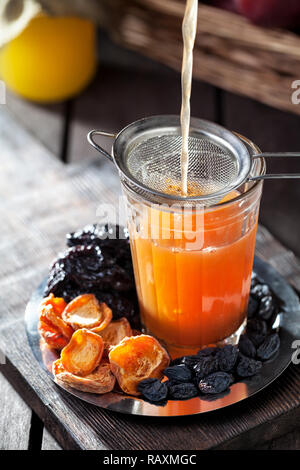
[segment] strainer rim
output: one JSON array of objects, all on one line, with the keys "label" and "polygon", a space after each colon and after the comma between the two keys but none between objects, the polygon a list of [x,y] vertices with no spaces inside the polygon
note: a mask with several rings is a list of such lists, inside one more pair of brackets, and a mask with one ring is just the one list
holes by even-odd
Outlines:
[{"label": "strainer rim", "polygon": [[[114,163],[127,182],[129,181],[135,186],[149,195],[170,201],[176,201],[180,203],[189,202],[200,202],[207,203],[211,200],[218,198],[222,199],[225,195],[241,186],[246,181],[251,169],[251,154],[242,140],[233,132],[218,124],[211,121],[195,117],[191,117],[190,124],[191,129],[201,129],[203,133],[207,127],[216,129],[218,133],[214,135],[217,141],[222,134],[230,137],[228,139],[223,138],[228,147],[234,142],[240,148],[243,155],[247,156],[249,164],[245,166],[245,168],[240,177],[236,179],[236,184],[227,186],[225,189],[207,195],[195,196],[182,196],[170,194],[156,190],[142,183],[133,176],[127,169],[118,149],[118,145],[120,145],[120,140],[128,131],[142,126],[146,123],[157,122],[161,121],[166,123],[161,127],[171,127],[175,125],[180,129],[180,116],[173,114],[163,114],[144,117],[129,124],[122,129],[116,134],[112,149],[112,155]],[[215,205],[213,202],[211,205]]]}]

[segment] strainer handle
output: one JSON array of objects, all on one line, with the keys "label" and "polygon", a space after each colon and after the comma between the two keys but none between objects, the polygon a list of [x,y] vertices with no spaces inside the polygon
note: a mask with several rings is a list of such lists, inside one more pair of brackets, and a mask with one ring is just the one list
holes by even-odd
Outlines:
[{"label": "strainer handle", "polygon": [[93,137],[95,136],[93,135],[101,135],[106,137],[115,138],[115,134],[110,133],[103,131],[97,130],[93,130],[88,133],[87,138],[88,142],[98,151],[112,162],[113,162],[113,159],[111,155],[99,145],[96,143]]},{"label": "strainer handle", "polygon": [[[255,181],[263,179],[300,179],[300,174],[298,173],[283,173],[281,174],[267,174],[254,177],[251,177],[247,180],[254,181]],[[285,152],[281,153],[265,153],[257,154],[252,157],[253,159],[262,158],[285,158],[289,157],[296,158],[300,158],[300,153],[296,152]]]}]

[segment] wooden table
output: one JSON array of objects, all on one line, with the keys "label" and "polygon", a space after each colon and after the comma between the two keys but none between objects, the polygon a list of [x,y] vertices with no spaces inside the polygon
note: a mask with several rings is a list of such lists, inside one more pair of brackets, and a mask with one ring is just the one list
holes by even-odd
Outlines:
[{"label": "wooden table", "polygon": [[[120,190],[116,174],[108,162],[99,159],[86,143],[86,131],[94,126],[113,131],[142,115],[166,112],[177,113],[179,104],[178,76],[167,70],[160,71],[159,80],[154,80],[153,70],[149,72],[147,63],[142,72],[131,69],[105,68],[91,87],[80,98],[65,104],[45,108],[28,104],[9,95],[7,107],[0,108],[1,173],[0,190],[1,233],[0,238],[0,279],[1,299],[0,348],[6,355],[6,363],[0,366],[1,399],[0,404],[0,446],[4,449],[74,449],[170,449],[300,448],[299,418],[300,414],[300,367],[292,366],[272,385],[258,395],[229,409],[204,416],[161,421],[120,415],[90,406],[61,391],[44,371],[40,370],[27,344],[23,322],[24,308],[32,292],[46,274],[49,262],[64,246],[64,236],[66,232],[97,220],[96,211],[99,202],[115,202]],[[196,115],[220,121],[250,136],[256,132],[266,150],[271,149],[264,140],[272,136],[274,143],[273,150],[280,147],[278,133],[273,134],[266,119],[264,132],[258,130],[260,124],[247,121],[247,112],[235,114],[241,105],[240,98],[226,94],[198,82],[194,87],[193,101],[200,111]],[[300,263],[293,253],[273,237],[268,230],[260,226],[257,239],[257,253],[272,264],[296,289],[300,290]],[[293,117],[275,113],[278,127],[293,137],[290,151],[296,144],[296,131],[286,122],[297,124]],[[285,221],[289,224],[281,234],[281,238],[287,237],[291,227],[297,232],[296,208],[292,199]],[[269,216],[270,205],[263,206],[263,216],[266,221],[273,219],[278,210],[281,216],[285,200],[278,202]],[[242,104],[247,111],[255,104],[248,100]],[[296,241],[289,234],[289,244],[292,248]],[[264,116],[271,112],[269,108],[261,107]]]}]

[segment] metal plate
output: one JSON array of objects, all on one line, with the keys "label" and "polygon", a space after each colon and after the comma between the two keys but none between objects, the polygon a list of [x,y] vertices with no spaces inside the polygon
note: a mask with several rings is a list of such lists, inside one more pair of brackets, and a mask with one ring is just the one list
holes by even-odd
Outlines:
[{"label": "metal plate", "polygon": [[[300,338],[300,306],[298,296],[286,281],[269,265],[257,257],[254,264],[254,270],[261,279],[269,285],[282,302],[282,307],[279,319],[281,345],[280,350],[275,358],[268,362],[264,363],[261,373],[253,377],[232,385],[229,391],[216,398],[210,397],[198,397],[183,401],[170,400],[163,406],[153,405],[139,398],[127,396],[116,392],[99,395],[78,391],[65,385],[60,385],[63,389],[84,401],[103,408],[123,413],[138,415],[164,417],[198,414],[220,409],[239,402],[257,393],[276,379],[290,364],[293,351],[292,346],[293,341]],[[40,339],[37,328],[38,324],[38,307],[42,299],[46,280],[34,292],[26,308],[25,321],[28,340],[33,353],[40,365],[50,373],[52,363],[58,356],[48,349],[40,348]]]}]

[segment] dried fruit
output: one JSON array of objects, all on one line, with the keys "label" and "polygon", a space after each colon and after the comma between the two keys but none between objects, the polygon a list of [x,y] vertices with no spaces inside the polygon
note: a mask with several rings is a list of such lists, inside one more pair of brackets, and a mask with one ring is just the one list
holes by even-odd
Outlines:
[{"label": "dried fruit", "polygon": [[75,331],[69,343],[61,352],[61,361],[65,369],[69,372],[75,375],[85,376],[90,374],[99,364],[101,360],[104,348],[104,344],[102,338],[98,335],[86,329],[80,329]]},{"label": "dried fruit", "polygon": [[222,371],[226,372],[231,371],[234,367],[236,363],[238,356],[238,350],[236,346],[229,345],[225,345],[224,347],[219,349],[217,353],[217,361],[219,370]]},{"label": "dried fruit", "polygon": [[266,335],[258,332],[256,332],[250,329],[251,330],[247,330],[246,334],[252,342],[257,349],[261,344],[262,344],[266,337]]},{"label": "dried fruit", "polygon": [[183,356],[175,359],[171,361],[170,366],[172,366],[182,364],[186,365],[188,368],[193,369],[193,368],[199,361],[199,356],[197,355],[192,355],[188,356]]},{"label": "dried fruit", "polygon": [[83,287],[85,292],[91,292],[91,289],[96,288],[102,290],[109,290],[113,289],[119,291],[127,291],[134,288],[132,274],[128,274],[124,268],[117,264],[109,257],[104,256],[99,246],[95,245],[78,245],[70,248],[60,255],[58,259],[53,264],[50,270],[47,291],[56,293],[57,289],[62,289],[67,282],[73,282],[79,289]]},{"label": "dried fruit", "polygon": [[217,371],[219,369],[218,358],[213,356],[204,356],[199,358],[197,363],[194,367],[194,372],[196,376],[197,380],[199,380],[208,375],[212,373]]},{"label": "dried fruit", "polygon": [[[108,326],[97,333],[103,338],[104,344],[105,349],[107,349],[111,346],[114,346],[120,343],[123,338],[132,336],[133,332],[132,331],[129,323],[126,318],[122,318],[111,322]],[[96,332],[95,330],[92,331]]]},{"label": "dried fruit", "polygon": [[57,298],[51,293],[47,298],[43,299],[39,309],[40,319],[38,329],[40,334],[48,345],[52,348],[60,350],[67,345],[73,333],[73,329],[63,321],[62,316],[62,312],[66,305],[66,304],[63,298]]},{"label": "dried fruit", "polygon": [[260,300],[264,297],[272,294],[271,293],[269,286],[266,284],[256,284],[251,290],[251,295],[258,300]]},{"label": "dried fruit", "polygon": [[135,304],[132,300],[127,298],[116,292],[112,293],[106,292],[101,292],[96,290],[94,292],[99,301],[104,302],[110,307],[113,312],[113,318],[117,319],[125,317],[130,321],[132,327],[135,319],[138,314],[138,309]]},{"label": "dried fruit", "polygon": [[180,382],[178,383],[185,382],[190,382],[192,379],[192,375],[191,371],[187,366],[183,364],[178,364],[180,365],[176,365],[166,368],[164,371],[164,375],[174,382]]},{"label": "dried fruit", "polygon": [[276,353],[279,350],[280,346],[280,339],[277,333],[275,333],[266,337],[265,341],[261,344],[257,351],[257,357],[262,360],[265,361],[271,359]]},{"label": "dried fruit", "polygon": [[200,381],[198,385],[200,392],[204,394],[218,394],[223,392],[228,389],[229,386],[233,383],[233,379],[232,375],[225,372],[216,372],[209,375]]},{"label": "dried fruit", "polygon": [[52,294],[50,293],[48,297],[44,298],[40,306],[40,311],[42,311],[43,307],[50,305],[53,307],[54,313],[60,317],[62,316],[62,313],[67,305],[64,299],[65,298],[56,297]]},{"label": "dried fruit", "polygon": [[258,333],[262,335],[266,335],[268,330],[268,328],[266,323],[264,320],[256,319],[258,318],[254,318],[247,321],[247,332],[250,330],[252,332]]},{"label": "dried fruit", "polygon": [[147,335],[140,335],[133,337],[126,337],[116,346],[111,349],[109,355],[109,359],[112,371],[116,377],[121,388],[126,393],[136,395],[140,393],[138,390],[138,383],[147,378],[161,378],[163,375],[163,370],[168,366],[170,361],[168,354],[155,338]]},{"label": "dried fruit", "polygon": [[245,356],[252,358],[255,358],[256,356],[256,348],[250,339],[247,335],[243,335],[240,337],[239,344],[239,349],[241,353]]},{"label": "dried fruit", "polygon": [[62,315],[65,322],[72,326],[75,329],[85,328],[93,330],[96,332],[100,331],[106,327],[110,322],[112,318],[112,310],[104,303],[99,303],[95,296],[92,294],[83,294],[72,300],[66,307]]},{"label": "dried fruit", "polygon": [[54,349],[59,350],[63,349],[68,343],[68,340],[55,328],[44,322],[40,320],[38,325],[38,329],[39,333],[44,340],[48,345],[49,347]]},{"label": "dried fruit", "polygon": [[261,362],[242,355],[242,354],[239,355],[238,364],[236,370],[237,373],[239,377],[243,378],[250,377],[256,374],[261,370],[262,364]]},{"label": "dried fruit", "polygon": [[169,384],[167,381],[168,387],[169,397],[170,399],[179,400],[188,399],[197,396],[198,392],[197,387],[192,383],[179,383],[181,384],[170,382]]},{"label": "dried fruit", "polygon": [[250,295],[249,297],[248,310],[248,318],[252,318],[256,313],[257,312],[259,303],[257,299]]},{"label": "dried fruit", "polygon": [[61,359],[59,359],[53,363],[52,372],[53,370],[54,379],[57,384],[62,383],[70,386],[78,390],[85,392],[100,394],[108,393],[113,390],[116,380],[110,369],[109,363],[101,363],[96,367],[94,371],[84,377],[77,376],[67,371],[63,366]]},{"label": "dried fruit", "polygon": [[197,354],[198,357],[202,357],[211,356],[217,354],[220,348],[216,347],[206,347],[206,348],[199,350]]},{"label": "dried fruit", "polygon": [[258,317],[263,319],[264,320],[269,320],[271,317],[273,313],[275,307],[273,299],[271,295],[267,295],[269,296],[265,296],[261,299],[257,314]]},{"label": "dried fruit", "polygon": [[148,378],[150,379],[146,379],[139,383],[137,388],[140,393],[148,400],[154,402],[158,402],[166,399],[168,392],[168,388],[166,384],[155,378]]},{"label": "dried fruit", "polygon": [[129,319],[132,325],[140,329],[140,323],[138,315],[138,306],[128,234],[127,229],[117,226],[111,226],[94,224],[67,236],[67,242],[70,248],[59,256],[53,263],[50,269],[45,295],[51,292],[57,296],[61,296],[68,302],[80,295],[88,293],[94,294],[100,303],[105,302],[112,310],[114,314],[114,319],[125,317]]}]

